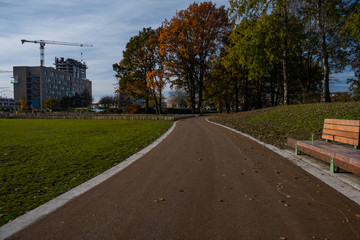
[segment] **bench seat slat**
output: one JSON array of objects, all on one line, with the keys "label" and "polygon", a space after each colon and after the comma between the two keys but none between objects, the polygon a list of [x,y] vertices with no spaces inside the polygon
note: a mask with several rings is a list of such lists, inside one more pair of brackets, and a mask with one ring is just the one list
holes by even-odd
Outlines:
[{"label": "bench seat slat", "polygon": [[342,125],[328,124],[324,124],[323,128],[326,129],[336,130],[340,131],[344,131],[351,132],[360,133],[360,127],[358,126],[348,126]]},{"label": "bench seat slat", "polygon": [[355,132],[349,132],[341,131],[330,129],[323,129],[323,134],[330,135],[338,136],[352,139],[358,140],[360,136],[360,134]]},{"label": "bench seat slat", "polygon": [[335,124],[339,125],[356,126],[360,126],[360,120],[352,120],[336,119],[325,119],[324,122],[326,124]]}]

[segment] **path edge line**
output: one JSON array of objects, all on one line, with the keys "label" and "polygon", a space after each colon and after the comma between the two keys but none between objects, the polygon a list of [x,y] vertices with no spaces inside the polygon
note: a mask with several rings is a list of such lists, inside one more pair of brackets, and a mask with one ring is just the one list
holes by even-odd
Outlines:
[{"label": "path edge line", "polygon": [[77,197],[93,188],[103,182],[115,175],[127,167],[146,154],[154,148],[164,140],[172,133],[176,126],[177,122],[175,120],[172,126],[160,137],[152,143],[140,151],[134,154],[128,158],[117,165],[89,180],[61,195],[38,207],[20,216],[6,224],[0,227],[0,239],[2,240],[25,228],[38,220],[56,210]]},{"label": "path edge line", "polygon": [[282,150],[270,144],[265,143],[249,135],[238,130],[232,128],[212,121],[207,118],[206,117],[206,121],[212,124],[222,127],[246,137],[255,142],[271,150],[276,153],[285,158],[297,166],[298,166],[315,177],[350,199],[359,205],[360,205],[360,185],[353,183],[347,179],[335,173],[331,173],[328,169],[321,168],[319,165],[315,164],[314,160],[309,157],[299,157],[291,153],[292,152]]}]

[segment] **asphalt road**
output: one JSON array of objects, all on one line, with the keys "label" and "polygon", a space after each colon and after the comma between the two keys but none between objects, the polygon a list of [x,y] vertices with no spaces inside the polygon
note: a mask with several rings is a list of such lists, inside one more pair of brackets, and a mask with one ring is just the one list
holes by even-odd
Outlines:
[{"label": "asphalt road", "polygon": [[9,239],[172,239],[346,239],[360,239],[360,206],[331,188],[327,185],[288,161],[264,147],[238,134],[206,122],[204,117],[179,121],[173,133],[149,153],[116,175],[20,232]]}]

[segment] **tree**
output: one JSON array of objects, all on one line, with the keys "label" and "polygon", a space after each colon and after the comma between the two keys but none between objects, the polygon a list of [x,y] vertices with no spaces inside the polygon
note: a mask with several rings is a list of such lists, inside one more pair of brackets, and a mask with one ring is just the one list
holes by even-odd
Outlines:
[{"label": "tree", "polygon": [[57,99],[55,98],[47,98],[44,103],[44,107],[45,109],[49,109],[50,111],[54,111],[53,110],[58,108],[59,107],[59,103]]},{"label": "tree", "polygon": [[205,84],[206,82],[205,94],[206,100],[215,103],[216,107],[221,111],[224,105],[228,113],[231,111],[231,108],[235,108],[237,113],[240,109],[239,106],[240,104],[239,97],[241,85],[245,86],[244,82],[246,75],[245,69],[239,67],[233,64],[235,62],[230,58],[226,48],[220,50],[220,54],[213,59],[211,71],[206,75]]},{"label": "tree", "polygon": [[164,64],[165,56],[160,53],[160,47],[159,38],[160,28],[158,28],[154,34],[150,35],[148,41],[149,47],[152,51],[152,55],[154,58],[155,64],[153,70],[147,73],[146,77],[147,81],[147,87],[155,102],[156,113],[159,114],[161,113],[162,91],[166,84],[169,80],[169,75],[166,70]]},{"label": "tree", "polygon": [[326,102],[331,102],[329,85],[330,79],[330,73],[333,71],[337,72],[343,70],[348,61],[346,61],[347,55],[347,47],[348,40],[343,33],[341,35],[341,29],[344,24],[345,17],[348,13],[349,6],[347,2],[342,0],[306,0],[305,3],[306,3],[304,15],[308,21],[315,22],[317,27],[316,30],[317,35],[320,40],[320,53],[319,55],[322,60],[323,70],[324,97]]},{"label": "tree", "polygon": [[233,87],[231,83],[231,79],[232,73],[228,71],[222,63],[220,55],[215,61],[214,65],[211,71],[207,74],[205,79],[206,83],[205,94],[206,99],[212,101],[216,106],[222,113],[222,108],[225,106],[228,114],[231,110],[231,103],[234,97],[234,91]]},{"label": "tree", "polygon": [[88,107],[92,104],[93,100],[92,94],[88,88],[85,88],[83,92],[80,93],[81,102],[80,107]]},{"label": "tree", "polygon": [[119,82],[119,87],[118,92],[121,94],[125,93],[127,95],[133,97],[137,99],[146,99],[146,113],[149,106],[149,102],[151,94],[150,89],[148,86],[148,81],[147,74],[155,69],[156,63],[154,53],[154,48],[155,46],[151,44],[149,40],[151,36],[155,35],[155,30],[148,28],[144,28],[139,34],[131,38],[126,45],[126,49],[123,53],[123,58],[120,62],[113,65],[113,69],[116,73],[116,76]]},{"label": "tree", "polygon": [[[240,54],[239,61],[239,65],[246,66],[249,70],[249,77],[255,81],[258,81],[258,86],[262,85],[264,76],[272,72],[273,67],[278,67],[281,63],[282,71],[283,93],[283,102],[286,106],[289,102],[289,95],[288,91],[290,79],[289,80],[290,59],[295,54],[293,51],[302,38],[302,27],[298,17],[295,11],[297,2],[293,0],[292,1],[276,0],[272,1],[258,0],[232,0],[230,3],[233,22],[240,21],[240,23],[234,25],[234,30],[230,38],[233,54]],[[262,92],[258,91],[259,95]]]},{"label": "tree", "polygon": [[25,110],[26,108],[27,103],[25,97],[24,99],[23,97],[19,99],[20,105],[21,110]]},{"label": "tree", "polygon": [[350,53],[349,60],[350,58],[350,63],[351,67],[355,74],[355,78],[347,79],[347,83],[350,84],[349,90],[352,92],[352,98],[356,101],[360,100],[360,4],[354,4],[351,9],[352,12],[346,20],[345,25],[342,30],[345,35],[351,38]]},{"label": "tree", "polygon": [[90,106],[93,100],[91,93],[89,89],[85,89],[82,93],[78,94],[79,93],[75,93],[75,95],[71,96],[63,96],[59,102],[60,107],[64,109],[73,108],[85,108]]},{"label": "tree", "polygon": [[[184,89],[190,95],[192,112],[200,112],[203,99],[204,82],[204,78],[209,69],[210,60],[217,53],[229,34],[230,28],[227,12],[224,6],[218,8],[211,2],[196,3],[196,1],[186,9],[179,12],[169,21],[165,20],[162,25],[160,35],[160,43],[161,53],[166,56],[165,67],[176,79],[172,80],[172,83]],[[196,97],[198,98],[197,105],[197,109],[195,108],[196,102]]]},{"label": "tree", "polygon": [[100,99],[98,103],[98,104],[103,105],[104,108],[108,108],[115,104],[116,104],[116,99],[114,97],[110,96],[105,96],[101,98]]},{"label": "tree", "polygon": [[175,88],[175,91],[171,91],[169,94],[169,97],[173,99],[172,100],[173,104],[179,108],[187,108],[188,106],[186,93],[181,89],[179,88]]}]

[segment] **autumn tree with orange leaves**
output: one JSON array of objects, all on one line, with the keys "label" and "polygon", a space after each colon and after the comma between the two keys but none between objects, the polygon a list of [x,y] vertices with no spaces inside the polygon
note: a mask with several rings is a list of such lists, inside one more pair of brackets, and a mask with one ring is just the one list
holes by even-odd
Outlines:
[{"label": "autumn tree with orange leaves", "polygon": [[204,82],[204,78],[210,69],[211,58],[219,52],[230,32],[230,26],[228,16],[224,6],[218,8],[211,2],[196,3],[196,1],[186,9],[178,12],[170,21],[165,20],[160,29],[159,41],[160,39],[160,51],[163,56],[166,56],[165,67],[171,74],[174,78],[171,79],[172,84],[182,88],[189,94],[191,101],[192,112],[200,113],[201,107],[203,100]]},{"label": "autumn tree with orange leaves", "polygon": [[161,55],[160,52],[159,36],[160,28],[159,28],[149,37],[148,42],[149,46],[152,50],[152,55],[154,59],[154,67],[152,71],[148,72],[146,76],[147,82],[147,87],[151,96],[155,103],[156,113],[160,115],[162,106],[161,105],[163,96],[162,95],[162,91],[166,83],[169,79],[169,75],[166,71],[164,66],[165,56]]},{"label": "autumn tree with orange leaves", "polygon": [[146,102],[145,112],[147,113],[151,96],[151,90],[149,87],[147,74],[155,69],[156,65],[156,60],[154,50],[155,46],[151,43],[150,39],[154,38],[156,31],[150,28],[144,28],[139,34],[131,38],[129,42],[127,43],[125,51],[123,53],[123,58],[120,62],[113,65],[113,69],[116,73],[116,77],[119,81],[118,84],[119,88],[117,90],[120,94],[124,94],[135,99],[144,99]]}]

